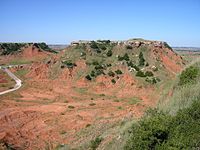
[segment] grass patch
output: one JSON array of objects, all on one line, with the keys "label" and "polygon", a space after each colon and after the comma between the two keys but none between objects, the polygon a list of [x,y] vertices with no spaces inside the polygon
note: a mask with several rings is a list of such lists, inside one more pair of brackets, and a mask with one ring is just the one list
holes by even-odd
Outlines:
[{"label": "grass patch", "polygon": [[24,77],[28,72],[29,71],[25,69],[21,69],[21,70],[16,71],[14,74],[20,77]]}]

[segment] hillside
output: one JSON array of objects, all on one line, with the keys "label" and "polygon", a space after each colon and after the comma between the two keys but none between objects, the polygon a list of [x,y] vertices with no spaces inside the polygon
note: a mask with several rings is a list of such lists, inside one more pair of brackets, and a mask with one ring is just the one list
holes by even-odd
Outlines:
[{"label": "hillside", "polygon": [[[125,41],[111,41],[107,40],[89,41],[82,41],[74,42],[58,54],[49,55],[43,59],[36,61],[22,67],[14,68],[12,70],[19,78],[23,79],[24,84],[22,88],[14,93],[2,96],[2,100],[0,104],[0,123],[2,126],[1,140],[14,147],[21,148],[25,145],[27,149],[54,148],[62,143],[68,144],[72,148],[82,147],[82,149],[87,149],[90,141],[99,136],[103,136],[103,146],[115,139],[118,134],[119,128],[128,121],[141,118],[148,107],[155,107],[163,95],[164,89],[168,93],[169,84],[176,79],[177,73],[180,73],[185,66],[185,62],[182,57],[175,53],[167,43],[159,41],[152,41],[140,39],[133,39]],[[36,58],[41,55],[39,49],[35,52],[32,47],[27,47],[25,51],[20,52],[20,55],[32,59],[32,55]]]},{"label": "hillside", "polygon": [[44,43],[0,43],[0,64],[16,64],[31,63],[31,61],[35,61],[40,60],[46,57],[51,54],[54,54],[55,52],[55,51],[51,49]]},{"label": "hillside", "polygon": [[46,43],[0,43],[0,55],[5,55],[16,54],[22,52],[24,48],[26,48],[30,46],[33,46],[31,47],[36,48],[40,50],[41,51],[53,52],[54,51],[50,49]]},{"label": "hillside", "polygon": [[164,99],[160,100],[158,107],[154,109],[149,110],[143,118],[137,123],[133,123],[129,130],[129,135],[124,139],[127,139],[124,149],[128,150],[137,149],[198,149],[200,146],[200,113],[199,109],[200,103],[199,99],[200,93],[199,89],[200,75],[200,63],[199,61],[192,64],[185,69],[177,78],[173,85],[171,96],[168,96]]}]

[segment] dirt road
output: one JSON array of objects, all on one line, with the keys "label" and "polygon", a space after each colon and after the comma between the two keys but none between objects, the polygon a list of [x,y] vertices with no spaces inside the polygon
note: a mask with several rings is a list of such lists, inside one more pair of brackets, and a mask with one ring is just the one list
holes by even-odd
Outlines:
[{"label": "dirt road", "polygon": [[11,78],[15,80],[16,84],[15,85],[13,88],[2,92],[0,92],[0,96],[1,95],[14,91],[19,89],[22,85],[22,81],[13,74],[9,69],[5,68],[0,68],[7,73]]}]

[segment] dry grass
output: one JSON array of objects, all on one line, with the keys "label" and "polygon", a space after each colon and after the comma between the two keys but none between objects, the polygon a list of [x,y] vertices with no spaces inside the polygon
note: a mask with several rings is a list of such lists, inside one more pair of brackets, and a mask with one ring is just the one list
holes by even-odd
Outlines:
[{"label": "dry grass", "polygon": [[[159,109],[165,111],[163,112],[167,112],[171,114],[175,114],[179,109],[181,109],[189,107],[192,103],[194,101],[199,99],[200,97],[200,77],[197,78],[195,83],[191,84],[188,84],[184,86],[178,86],[179,76],[177,76],[177,78],[172,84],[171,88],[173,88],[172,91],[172,96],[169,97],[169,96],[164,100],[160,100],[158,107]],[[191,66],[195,66],[199,68],[200,70],[200,61],[195,60],[194,62],[193,62],[189,65],[187,67]]]}]

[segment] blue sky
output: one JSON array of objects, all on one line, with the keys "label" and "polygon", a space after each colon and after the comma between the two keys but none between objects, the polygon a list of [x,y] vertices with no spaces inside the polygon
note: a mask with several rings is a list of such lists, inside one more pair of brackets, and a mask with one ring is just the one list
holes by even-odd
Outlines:
[{"label": "blue sky", "polygon": [[200,47],[200,0],[0,0],[1,9],[0,10],[0,42],[39,42],[43,41],[52,44],[65,44],[75,40],[84,39],[93,40],[100,39],[123,40],[140,37],[141,38],[153,40],[161,40],[166,41],[173,46],[196,46]]}]

